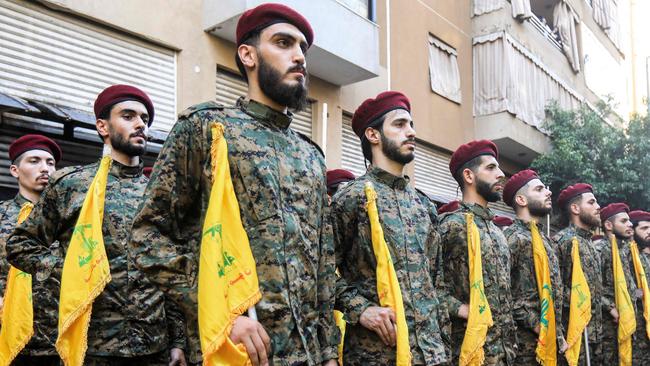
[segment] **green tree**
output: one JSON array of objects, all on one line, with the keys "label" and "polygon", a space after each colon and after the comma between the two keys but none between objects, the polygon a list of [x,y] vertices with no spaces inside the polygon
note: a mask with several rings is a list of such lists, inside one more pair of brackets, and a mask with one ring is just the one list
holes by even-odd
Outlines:
[{"label": "green tree", "polygon": [[550,187],[556,197],[563,188],[578,182],[585,182],[592,185],[601,206],[613,202],[626,202],[634,209],[650,210],[650,182],[648,178],[648,167],[650,167],[650,118],[634,117],[626,128],[614,127],[604,122],[600,116],[609,114],[610,110],[604,103],[595,111],[585,106],[575,111],[560,110],[556,105],[551,105],[547,110],[548,121],[545,127],[550,133],[552,149],[548,154],[541,155],[533,161],[532,166]]}]

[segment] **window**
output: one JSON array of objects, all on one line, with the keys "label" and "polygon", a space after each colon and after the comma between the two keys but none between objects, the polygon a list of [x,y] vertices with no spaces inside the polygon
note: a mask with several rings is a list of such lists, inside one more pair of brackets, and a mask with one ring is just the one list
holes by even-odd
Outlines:
[{"label": "window", "polygon": [[336,0],[347,7],[357,14],[374,22],[375,20],[375,0]]},{"label": "window", "polygon": [[432,35],[429,35],[429,64],[430,80],[432,91],[450,100],[459,104],[461,103],[461,99],[460,76],[457,59],[457,54],[456,50]]}]

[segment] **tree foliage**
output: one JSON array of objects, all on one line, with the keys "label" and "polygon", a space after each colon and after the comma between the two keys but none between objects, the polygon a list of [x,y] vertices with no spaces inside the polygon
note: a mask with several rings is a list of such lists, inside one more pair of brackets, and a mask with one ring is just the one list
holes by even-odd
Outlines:
[{"label": "tree foliage", "polygon": [[650,184],[648,173],[650,165],[650,118],[634,117],[625,128],[614,127],[604,122],[601,116],[609,114],[609,108],[603,104],[595,111],[587,107],[572,111],[561,110],[554,104],[547,109],[548,121],[545,127],[550,133],[552,149],[548,154],[541,155],[533,161],[532,166],[550,187],[556,197],[563,188],[578,182],[584,182],[592,185],[601,207],[612,202],[627,202],[632,209],[650,210]]}]

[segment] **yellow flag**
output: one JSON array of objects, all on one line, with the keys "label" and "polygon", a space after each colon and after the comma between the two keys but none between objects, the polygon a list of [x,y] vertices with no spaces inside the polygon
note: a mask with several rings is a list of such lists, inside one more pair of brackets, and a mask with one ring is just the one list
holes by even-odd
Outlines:
[{"label": "yellow flag", "polygon": [[109,263],[104,245],[102,230],[105,194],[108,175],[112,160],[109,156],[104,156],[101,160],[99,167],[89,188],[80,211],[66,254],[62,272],[59,310],[58,337],[56,341],[56,348],[61,358],[66,366],[79,366],[83,364],[87,347],[87,335],[92,309],[92,304],[96,297],[100,295],[106,285],[111,279]]},{"label": "yellow flag", "polygon": [[530,221],[532,240],[534,267],[541,307],[540,322],[540,332],[538,338],[538,343],[536,349],[536,358],[539,363],[545,366],[557,364],[556,322],[555,315],[554,303],[548,258],[547,253],[535,221]]},{"label": "yellow flag", "polygon": [[581,261],[579,251],[579,244],[575,236],[572,241],[572,249],[571,253],[572,261],[572,270],[569,318],[567,333],[567,340],[568,348],[565,353],[566,360],[570,366],[576,366],[579,360],[583,331],[587,326],[591,319],[591,293],[585,276],[581,266]]},{"label": "yellow flag", "polygon": [[647,278],[641,261],[639,252],[638,247],[636,242],[632,241],[630,247],[635,273],[638,288],[642,290],[643,294],[643,312],[644,318],[646,322],[646,333],[648,338],[650,339],[650,290],[648,286]]},{"label": "yellow flag", "polygon": [[338,346],[339,358],[338,358],[340,366],[343,366],[343,349],[346,324],[343,313],[335,310],[334,313],[335,322],[341,333],[341,338],[340,342]]},{"label": "yellow flag", "polygon": [[493,325],[493,321],[490,306],[485,295],[482,268],[482,258],[481,251],[480,234],[474,220],[474,215],[470,213],[466,213],[468,252],[469,282],[470,289],[469,312],[466,330],[462,344],[460,354],[460,366],[470,365],[475,366],[482,365],[485,360],[485,356],[483,348],[487,336],[488,328]]},{"label": "yellow flag", "polygon": [[376,204],[376,199],[377,195],[371,182],[367,182],[364,187],[367,200],[367,210],[369,219],[373,249],[377,263],[376,273],[377,279],[377,288],[379,300],[382,307],[388,307],[392,308],[396,315],[396,327],[397,345],[396,366],[402,366],[411,365],[411,354],[410,350],[408,329],[401,290],[387,244],[384,238],[383,231],[379,220],[378,211]]},{"label": "yellow flag", "polygon": [[624,274],[622,262],[620,258],[617,242],[615,236],[611,235],[612,253],[612,264],[613,272],[616,308],[619,314],[618,325],[619,365],[632,365],[632,336],[636,329],[636,324],[635,311],[628,290]]},{"label": "yellow flag", "polygon": [[[32,284],[32,280],[31,275],[21,271],[10,265],[10,269],[8,273],[2,313],[2,327],[0,330],[0,365],[3,366],[9,365],[12,361],[30,340],[34,332],[33,325]],[[28,217],[33,207],[33,203],[27,202],[22,206],[18,216],[17,223],[20,224]]]},{"label": "yellow flag", "polygon": [[198,321],[203,361],[206,366],[227,365],[247,365],[251,362],[242,344],[234,345],[229,337],[235,319],[261,299],[255,261],[252,254],[249,241],[241,220],[239,207],[230,174],[227,144],[224,134],[224,126],[220,123],[214,123],[211,127],[212,141],[211,146],[212,184],[209,201],[203,227],[200,256],[198,287]]}]

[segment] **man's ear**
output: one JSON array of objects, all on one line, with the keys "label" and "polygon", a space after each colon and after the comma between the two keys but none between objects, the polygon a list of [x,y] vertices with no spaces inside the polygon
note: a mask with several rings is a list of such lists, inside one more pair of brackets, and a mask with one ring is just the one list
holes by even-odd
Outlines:
[{"label": "man's ear", "polygon": [[526,207],[528,203],[527,200],[527,198],[522,194],[515,194],[514,200],[517,205],[522,207]]},{"label": "man's ear", "polygon": [[241,44],[237,50],[238,56],[243,65],[248,68],[253,68],[257,65],[258,61],[257,51],[256,47],[245,44]]},{"label": "man's ear", "polygon": [[13,164],[11,165],[10,166],[10,172],[13,177],[17,179],[19,178],[18,167],[18,166]]},{"label": "man's ear", "polygon": [[102,138],[102,140],[104,140],[109,136],[108,125],[108,121],[104,119],[97,119],[96,122],[96,129],[99,134]]},{"label": "man's ear", "polygon": [[612,221],[608,220],[605,220],[603,224],[605,230],[609,231],[613,231],[613,225]]},{"label": "man's ear", "polygon": [[475,175],[474,173],[471,169],[467,168],[465,168],[462,172],[462,176],[464,180],[466,185],[473,184],[475,179]]},{"label": "man's ear", "polygon": [[379,144],[381,137],[381,133],[377,130],[373,128],[369,127],[365,129],[365,136],[368,141],[371,145],[375,144]]},{"label": "man's ear", "polygon": [[569,209],[570,213],[574,215],[579,215],[581,211],[578,203],[572,203],[571,205],[570,203]]}]

